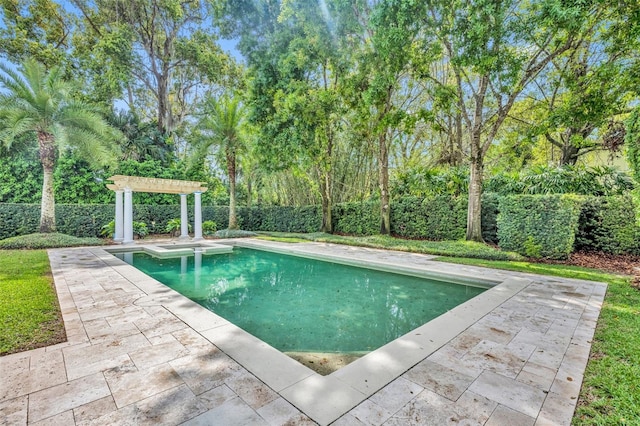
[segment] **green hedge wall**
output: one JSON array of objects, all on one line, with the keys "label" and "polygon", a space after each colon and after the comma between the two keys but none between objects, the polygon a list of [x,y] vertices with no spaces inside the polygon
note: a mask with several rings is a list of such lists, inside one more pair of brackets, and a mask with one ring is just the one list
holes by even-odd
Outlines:
[{"label": "green hedge wall", "polygon": [[[482,200],[482,228],[485,241],[499,244],[503,249],[517,251],[530,257],[565,258],[574,249],[601,251],[614,254],[629,253],[640,253],[640,229],[636,223],[633,199],[629,196],[580,198],[564,195],[543,196],[519,195],[505,197],[486,192]],[[394,200],[391,211],[391,227],[394,234],[407,238],[421,238],[435,240],[464,238],[466,223],[466,197],[437,196],[426,199],[411,197]],[[321,225],[321,208],[316,206],[300,207],[258,206],[250,208],[239,207],[237,213],[240,228],[253,231],[318,232]],[[56,210],[58,232],[79,236],[100,236],[101,228],[113,219],[114,205],[73,205],[57,204]],[[334,233],[354,235],[376,235],[379,231],[380,217],[378,200],[358,203],[345,203],[334,205],[332,210]],[[0,203],[0,239],[36,232],[39,226],[40,204],[18,204]],[[150,233],[164,233],[168,220],[180,217],[180,207],[176,205],[134,205],[134,220],[146,223]],[[228,225],[228,206],[203,206],[203,220],[214,220],[221,230]],[[193,206],[189,206],[189,220],[193,222]]]},{"label": "green hedge wall", "polygon": [[[114,206],[106,205],[73,205],[57,204],[56,209],[56,223],[57,231],[63,233],[80,237],[92,237],[99,236],[102,227],[114,218]],[[0,204],[0,239],[37,232],[39,227],[40,213],[40,204],[6,204]]]},{"label": "green hedge wall", "polygon": [[391,209],[391,230],[393,234],[407,238],[425,238],[431,240],[457,240],[465,237],[467,201],[466,197],[454,197],[443,195],[421,199],[414,197],[408,197],[396,200]]},{"label": "green hedge wall", "polygon": [[618,196],[616,197],[586,197],[582,206],[575,246],[576,250],[592,250],[615,254],[631,253],[640,254],[640,229],[636,223],[634,199],[630,196]]},{"label": "green hedge wall", "polygon": [[363,202],[342,203],[332,206],[332,225],[334,233],[362,236],[369,235],[374,235],[380,232],[380,201],[367,201]]},{"label": "green hedge wall", "polygon": [[[498,244],[498,231],[497,218],[499,211],[499,201],[501,197],[499,194],[493,193],[483,193],[481,203],[482,206],[481,215],[482,235],[485,242],[494,244]],[[465,235],[466,233],[466,216],[465,218]],[[466,214],[466,203],[465,205],[465,216]]]},{"label": "green hedge wall", "polygon": [[497,220],[499,245],[503,249],[517,252],[528,257],[558,259],[566,259],[573,249],[580,214],[581,202],[578,197],[567,195],[518,195],[502,197],[499,202],[499,212]]},{"label": "green hedge wall", "polygon": [[22,204],[2,203],[0,206],[0,239],[8,238],[19,235],[29,234],[37,231],[39,226],[40,216],[40,204]]}]

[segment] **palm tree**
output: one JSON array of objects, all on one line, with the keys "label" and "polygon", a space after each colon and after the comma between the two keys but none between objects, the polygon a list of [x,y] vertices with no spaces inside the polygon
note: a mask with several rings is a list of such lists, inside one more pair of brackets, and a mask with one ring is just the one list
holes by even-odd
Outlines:
[{"label": "palm tree", "polygon": [[237,229],[236,202],[235,196],[237,159],[238,153],[243,147],[242,126],[244,125],[245,111],[238,96],[231,97],[223,95],[219,100],[209,96],[205,99],[201,107],[202,111],[202,117],[198,124],[198,140],[193,142],[194,150],[192,157],[192,162],[203,162],[207,153],[212,146],[217,146],[220,153],[224,155],[229,183],[230,194],[229,203],[229,220],[228,229]]},{"label": "palm tree", "polygon": [[33,143],[37,142],[40,162],[44,173],[41,204],[40,233],[55,232],[55,202],[53,182],[53,172],[56,164],[58,152],[66,148],[70,149],[93,165],[102,165],[115,160],[116,141],[120,138],[120,133],[108,125],[96,108],[71,97],[71,84],[64,80],[62,69],[56,67],[48,71],[41,64],[29,59],[21,65],[17,71],[5,64],[0,64],[0,86],[4,89],[0,94],[0,143],[11,149],[13,144],[27,137]]}]

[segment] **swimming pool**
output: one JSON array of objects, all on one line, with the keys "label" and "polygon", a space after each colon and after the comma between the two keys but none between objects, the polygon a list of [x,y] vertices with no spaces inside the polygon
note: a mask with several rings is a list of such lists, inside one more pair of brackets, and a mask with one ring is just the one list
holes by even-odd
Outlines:
[{"label": "swimming pool", "polygon": [[156,258],[144,253],[122,254],[117,255],[143,272],[283,352],[342,353],[361,355],[372,351],[401,336],[485,291],[486,285],[459,284],[387,272],[259,250],[235,247],[233,252],[210,255],[198,253],[171,258]]}]

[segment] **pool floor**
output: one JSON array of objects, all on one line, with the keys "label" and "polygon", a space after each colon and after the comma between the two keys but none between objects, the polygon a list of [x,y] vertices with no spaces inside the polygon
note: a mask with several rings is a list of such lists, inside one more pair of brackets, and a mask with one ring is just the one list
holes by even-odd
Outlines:
[{"label": "pool floor", "polygon": [[[211,322],[212,317],[198,318],[202,308],[98,248],[76,248],[48,251],[69,342],[0,358],[0,415],[11,424],[46,422],[60,424],[131,424],[209,424],[214,422],[230,425],[305,424],[367,424],[404,425],[441,424],[451,421],[492,425],[571,424],[595,327],[606,288],[602,283],[502,272],[430,261],[428,256],[309,243],[303,243],[295,249],[321,255],[341,256],[478,276],[486,276],[526,284],[441,344],[424,351],[424,355],[399,374],[390,373],[367,392],[355,381],[348,385],[345,370],[360,370],[365,381],[368,367],[398,364],[419,338],[399,341],[401,352],[377,351],[326,377],[312,374],[295,385],[283,385],[264,372],[271,369],[275,378],[283,375],[269,357],[264,357],[262,344],[234,331],[228,324]],[[289,250],[291,245],[253,241],[276,249]],[[463,315],[450,317],[446,328],[456,328]],[[372,382],[385,375],[383,369],[367,377]]]},{"label": "pool floor", "polygon": [[387,272],[259,250],[236,247],[232,253],[204,256],[200,253],[168,259],[155,258],[145,253],[136,253],[132,256],[115,255],[129,261],[133,266],[283,352],[298,354],[311,353],[318,357],[318,363],[308,363],[309,367],[317,365],[337,354],[343,355],[342,360],[357,358],[380,347],[422,325],[485,291],[488,287],[459,284]]}]

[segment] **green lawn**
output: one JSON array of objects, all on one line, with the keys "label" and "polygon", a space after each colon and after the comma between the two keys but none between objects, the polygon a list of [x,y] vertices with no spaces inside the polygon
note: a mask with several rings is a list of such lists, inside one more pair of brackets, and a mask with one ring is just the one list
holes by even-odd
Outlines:
[{"label": "green lawn", "polygon": [[572,278],[599,281],[608,283],[608,289],[598,323],[578,405],[573,421],[573,425],[637,425],[640,418],[640,290],[631,286],[629,277],[611,274],[592,269],[561,265],[553,265],[523,262],[509,262],[462,258],[454,258],[442,257],[437,260],[449,262]]},{"label": "green lawn", "polygon": [[46,251],[42,250],[29,251],[25,250],[0,250],[0,321],[2,328],[0,335],[0,355],[18,352],[60,342],[65,340],[64,327],[60,317],[59,307],[56,294],[52,284],[53,280],[50,273],[49,261]]}]

